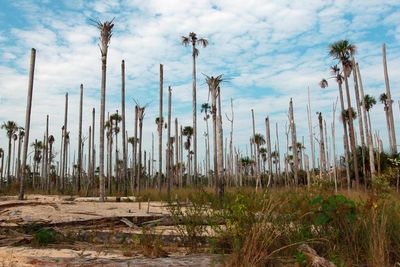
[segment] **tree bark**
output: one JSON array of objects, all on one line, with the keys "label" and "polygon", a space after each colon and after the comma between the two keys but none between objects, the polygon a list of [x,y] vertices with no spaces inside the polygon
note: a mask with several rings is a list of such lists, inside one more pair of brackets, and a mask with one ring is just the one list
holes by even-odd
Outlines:
[{"label": "tree bark", "polygon": [[217,152],[218,158],[218,165],[219,185],[219,197],[222,197],[224,194],[225,174],[224,171],[223,148],[223,134],[221,108],[221,91],[219,86],[218,89],[218,118],[218,148]]},{"label": "tree bark", "polygon": [[64,193],[65,187],[65,172],[67,156],[67,146],[68,142],[67,133],[68,133],[67,129],[68,109],[68,93],[66,93],[65,98],[65,108],[64,121],[63,138],[64,136],[63,142],[64,140],[63,147],[64,147],[63,152],[61,170],[61,192]]},{"label": "tree bark", "polygon": [[[268,168],[269,172],[268,177],[268,182],[267,187],[269,187],[271,182],[272,176],[272,164],[271,147],[270,128],[270,123],[269,116],[267,116],[265,120],[266,126],[266,136],[268,160]],[[277,175],[276,173],[275,175]]]},{"label": "tree bark", "polygon": [[78,145],[78,162],[77,166],[78,168],[78,172],[77,191],[79,195],[81,185],[81,181],[82,165],[82,123],[83,103],[83,84],[81,84],[80,87],[80,99],[79,118],[79,126]]},{"label": "tree bark", "polygon": [[128,194],[128,185],[127,164],[127,152],[126,131],[126,127],[125,106],[125,62],[126,61],[122,60],[121,67],[121,86],[122,116],[122,137],[123,157],[123,174],[122,176],[124,180],[124,195],[127,196]]},{"label": "tree bark", "polygon": [[296,127],[294,119],[293,104],[292,99],[290,99],[290,105],[289,110],[291,127],[292,139],[293,156],[294,166],[293,165],[294,178],[296,186],[298,185],[298,166],[297,147]]},{"label": "tree bark", "polygon": [[170,85],[168,88],[168,120],[167,125],[168,123],[167,134],[167,164],[166,162],[167,168],[167,173],[166,171],[167,179],[167,189],[168,195],[170,194],[171,190],[171,184],[172,180],[171,175],[171,97],[172,91]]},{"label": "tree bark", "polygon": [[162,180],[162,132],[163,124],[162,120],[163,116],[163,66],[164,65],[160,64],[160,82],[159,101],[159,127],[158,125],[159,133],[159,151],[158,155],[159,159],[159,163],[158,182],[158,186],[159,192],[161,192]]}]

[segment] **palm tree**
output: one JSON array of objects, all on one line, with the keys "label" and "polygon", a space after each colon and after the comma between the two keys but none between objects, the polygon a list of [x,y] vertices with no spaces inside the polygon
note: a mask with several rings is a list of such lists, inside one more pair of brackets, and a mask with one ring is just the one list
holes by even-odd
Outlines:
[{"label": "palm tree", "polygon": [[388,133],[390,146],[392,152],[393,142],[392,136],[391,132],[392,132],[390,120],[389,103],[390,102],[388,98],[386,93],[382,93],[379,98],[380,101],[383,105],[384,103],[384,108],[386,120]]},{"label": "palm tree", "polygon": [[[280,158],[279,153],[278,151],[273,151],[271,154],[271,158],[273,159],[273,163],[275,166],[275,171],[276,173],[278,172],[279,156]],[[271,172],[273,171],[271,170],[270,170]]]},{"label": "palm tree", "polygon": [[190,32],[188,36],[182,36],[181,39],[183,45],[185,46],[192,45],[192,84],[193,106],[193,121],[194,143],[193,147],[194,149],[194,176],[196,180],[197,174],[197,124],[196,89],[196,58],[199,54],[199,51],[196,46],[199,45],[205,48],[208,44],[208,40],[203,38],[198,38],[196,33]]},{"label": "palm tree", "polygon": [[28,148],[30,125],[31,109],[32,105],[33,87],[34,73],[35,65],[36,51],[33,47],[31,50],[30,68],[29,75],[28,93],[27,98],[27,106],[25,120],[25,128],[24,128],[26,132],[24,139],[24,151],[22,165],[22,171],[23,169],[22,178],[20,184],[20,190],[18,198],[19,200],[23,200],[24,198],[24,183],[26,171],[25,172],[26,168],[25,169],[27,158]]},{"label": "palm tree", "polygon": [[39,141],[35,140],[35,142],[31,144],[31,148],[32,146],[34,149],[34,155],[33,160],[34,158],[33,178],[33,187],[35,190],[35,177],[38,172],[39,172],[39,168],[38,168],[42,158],[42,153],[43,145],[42,141]]},{"label": "palm tree", "polygon": [[122,119],[121,114],[120,116],[117,109],[115,113],[110,116],[111,124],[113,128],[113,132],[115,133],[115,157],[115,161],[116,187],[116,191],[118,192],[120,187],[119,186],[119,171],[118,164],[119,160],[118,139],[118,133],[120,132],[120,128],[118,127],[118,123],[122,121]]},{"label": "palm tree", "polygon": [[6,123],[5,121],[1,127],[1,129],[5,129],[9,142],[8,143],[8,149],[7,176],[7,180],[9,184],[11,181],[10,171],[11,161],[11,147],[13,135],[18,131],[18,127],[15,121],[8,121]]},{"label": "palm tree", "polygon": [[265,167],[267,159],[267,149],[265,147],[261,147],[259,150],[260,156],[262,160],[263,164],[263,174],[267,173],[266,172]]},{"label": "palm tree", "polygon": [[[260,167],[260,146],[264,145],[266,142],[264,136],[262,134],[256,133],[253,138],[253,141],[256,146],[257,152],[257,156],[256,160],[258,164],[257,165],[259,169]],[[260,173],[260,171],[258,168],[257,173]]]},{"label": "palm tree", "polygon": [[375,98],[372,96],[368,94],[367,93],[364,97],[363,102],[365,105],[365,106],[367,113],[368,119],[369,131],[372,133],[371,121],[370,116],[370,111],[375,104],[377,103]]},{"label": "palm tree", "polygon": [[113,22],[114,18],[110,21],[103,22],[97,21],[95,22],[96,26],[100,31],[100,46],[102,65],[101,93],[101,100],[100,123],[100,150],[99,155],[100,163],[99,161],[100,169],[99,176],[100,184],[99,193],[100,201],[104,201],[105,193],[104,170],[104,136],[105,114],[105,104],[106,82],[106,72],[107,62],[108,46],[110,42],[112,35],[112,30],[114,26]]},{"label": "palm tree", "polygon": [[183,129],[183,133],[182,131],[183,136],[186,136],[186,141],[184,145],[186,150],[188,151],[188,177],[189,181],[192,182],[190,178],[189,177],[191,177],[190,172],[190,157],[191,139],[193,135],[193,128],[190,126],[185,126]]},{"label": "palm tree", "polygon": [[216,118],[217,112],[216,104],[217,98],[218,88],[220,84],[223,80],[222,78],[223,74],[220,75],[215,77],[211,76],[212,77],[206,76],[206,83],[208,84],[209,90],[211,94],[212,102],[211,111],[213,123],[213,134],[214,166],[214,172],[213,172],[216,189],[217,195],[222,198],[224,193],[224,184],[222,180],[223,179],[219,179],[218,167],[217,154],[217,122]]},{"label": "palm tree", "polygon": [[16,176],[15,167],[15,152],[16,142],[18,138],[18,136],[15,132],[12,137],[13,141],[13,150],[12,163],[12,167],[11,169],[13,173],[13,176]]},{"label": "palm tree", "polygon": [[203,103],[201,106],[201,113],[204,113],[204,120],[206,123],[206,133],[205,135],[207,140],[206,151],[206,171],[207,173],[206,175],[209,179],[210,165],[210,149],[209,130],[208,121],[210,117],[211,109],[211,105],[210,107],[209,103]]},{"label": "palm tree", "polygon": [[358,190],[359,182],[358,167],[358,163],[357,159],[355,135],[352,116],[351,109],[352,111],[348,79],[350,75],[353,67],[351,61],[351,57],[355,54],[356,50],[356,45],[352,44],[347,40],[341,40],[334,43],[329,46],[329,55],[335,59],[339,60],[341,62],[343,71],[344,73],[344,77],[346,92],[348,106],[349,128],[350,138],[350,142],[354,159],[354,167],[355,173],[356,187]]},{"label": "palm tree", "polygon": [[[349,190],[351,185],[350,176],[349,158],[350,152],[348,136],[347,124],[342,120],[344,133],[344,144],[345,160],[346,170],[347,184]],[[333,76],[329,78],[335,79],[338,85],[340,102],[341,106],[341,113],[345,110],[343,94],[342,85],[344,77],[342,76],[340,68],[337,65],[331,66],[331,73]],[[324,78],[320,83],[320,88],[324,88],[328,87],[328,81]]]},{"label": "palm tree", "polygon": [[19,180],[20,178],[21,172],[21,144],[22,144],[25,133],[23,127],[19,127],[18,138],[19,139],[18,143],[18,147],[17,164],[17,176]]}]

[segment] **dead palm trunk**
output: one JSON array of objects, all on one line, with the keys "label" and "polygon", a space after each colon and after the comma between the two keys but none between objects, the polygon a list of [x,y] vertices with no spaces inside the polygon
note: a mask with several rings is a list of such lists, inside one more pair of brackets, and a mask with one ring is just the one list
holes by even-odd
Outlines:
[{"label": "dead palm trunk", "polygon": [[[222,125],[221,104],[221,91],[219,85],[218,88],[218,117],[218,148],[217,152],[218,158],[218,169],[220,185],[219,186],[219,194],[224,194],[223,190],[225,182],[224,166],[223,153],[223,130]],[[196,168],[195,164],[193,168]]]},{"label": "dead palm trunk", "polygon": [[390,86],[387,67],[386,54],[386,46],[384,43],[382,47],[383,56],[383,60],[384,74],[386,90],[388,109],[389,120],[390,128],[390,135],[392,143],[391,151],[392,155],[397,153],[397,145],[395,131],[395,126],[394,121],[392,104],[393,102],[391,97]]},{"label": "dead palm trunk", "polygon": [[171,189],[171,180],[172,182],[171,173],[171,127],[171,93],[172,91],[170,85],[168,88],[168,120],[167,125],[168,123],[167,134],[167,174],[166,172],[167,178],[167,190],[169,196]]},{"label": "dead palm trunk", "polygon": [[315,147],[313,135],[312,118],[311,114],[312,114],[311,108],[310,91],[308,87],[308,104],[307,109],[308,121],[309,135],[310,141],[310,145],[312,160],[312,173],[314,173],[315,167]]},{"label": "dead palm trunk", "polygon": [[358,76],[360,87],[361,96],[362,102],[363,112],[362,114],[364,118],[365,132],[367,136],[367,142],[369,153],[369,162],[370,168],[371,180],[373,180],[375,176],[375,166],[374,155],[372,139],[372,128],[371,130],[368,124],[367,113],[367,112],[364,99],[364,94],[362,81],[361,74],[360,72],[358,63],[356,63],[356,69]]},{"label": "dead palm trunk", "polygon": [[[278,176],[279,174],[278,178],[281,174],[281,170],[280,159],[280,147],[279,142],[278,127],[278,123],[276,123],[276,139],[277,149],[278,155],[277,159],[278,169]],[[277,181],[275,181],[276,184]],[[276,180],[278,179],[274,179]]]},{"label": "dead palm trunk", "polygon": [[320,179],[322,179],[325,172],[325,149],[324,142],[323,127],[323,123],[322,114],[320,111],[318,114],[319,127],[320,135],[320,174],[319,173]]},{"label": "dead palm trunk", "polygon": [[135,116],[134,135],[134,142],[133,149],[134,147],[133,156],[133,180],[134,188],[137,189],[137,154],[138,136],[138,112],[139,108],[137,104],[135,107]]},{"label": "dead palm trunk", "polygon": [[[230,159],[229,164],[229,173],[232,179],[233,175],[233,126],[234,118],[233,101],[231,97],[231,118],[226,117],[228,118],[227,119],[230,123],[230,133],[229,150],[229,155]],[[208,124],[207,126],[207,132],[208,130]],[[208,135],[208,132],[207,133]]]},{"label": "dead palm trunk", "polygon": [[179,148],[178,141],[178,120],[179,119],[175,118],[175,151],[175,175],[174,179],[175,181],[175,185],[178,183],[177,179],[179,172],[179,167],[178,146]]},{"label": "dead palm trunk", "polygon": [[352,61],[353,69],[353,73],[354,85],[356,101],[358,117],[359,127],[360,137],[361,141],[362,155],[362,169],[365,186],[366,186],[366,165],[365,161],[366,155],[366,151],[364,135],[363,121],[363,117],[361,112],[361,108],[359,92],[358,84],[357,71],[355,61],[353,57]]},{"label": "dead palm trunk", "polygon": [[291,130],[292,138],[293,158],[294,164],[293,168],[294,176],[294,180],[297,187],[298,184],[298,166],[297,147],[296,127],[294,119],[293,104],[292,99],[290,99],[290,105],[289,110],[290,118]]},{"label": "dead palm trunk", "polygon": [[333,104],[332,119],[331,129],[332,133],[332,137],[333,155],[333,165],[335,189],[335,192],[337,192],[337,158],[336,151],[335,126],[335,116],[337,101],[336,99],[336,103]]},{"label": "dead palm trunk", "polygon": [[121,83],[121,87],[122,115],[122,137],[123,157],[123,172],[122,176],[124,180],[124,195],[127,196],[128,194],[128,185],[127,164],[127,151],[126,132],[126,128],[125,107],[125,62],[126,61],[122,60],[121,67],[121,79],[122,79]]},{"label": "dead palm trunk", "polygon": [[[254,153],[255,157],[254,156],[255,161],[256,177],[256,190],[257,192],[259,187],[262,188],[260,176],[259,171],[259,167],[257,149],[254,149]],[[252,122],[253,136],[251,140],[255,145],[255,124],[254,111],[255,110],[251,109],[252,117]]]},{"label": "dead palm trunk", "polygon": [[350,141],[353,159],[354,171],[355,175],[356,187],[357,190],[359,187],[359,180],[358,167],[357,152],[356,147],[355,132],[354,130],[352,109],[350,95],[347,75],[345,72],[344,76],[346,92],[347,101],[348,105],[348,110],[349,122],[348,120],[349,127]]},{"label": "dead palm trunk", "polygon": [[[269,187],[271,182],[272,174],[272,164],[271,147],[270,128],[270,123],[269,116],[267,116],[265,120],[266,126],[266,134],[267,150],[268,156],[267,154],[268,160],[268,171],[269,169],[268,182],[267,187]],[[277,175],[276,173],[275,175]],[[275,178],[274,180],[276,180]]]},{"label": "dead palm trunk", "polygon": [[217,88],[211,88],[212,102],[212,109],[213,129],[213,160],[214,176],[214,180],[217,196],[219,193],[219,180],[218,165],[217,150],[218,152],[217,145],[217,118],[216,97]]},{"label": "dead palm trunk", "polygon": [[68,109],[68,93],[66,93],[65,98],[65,105],[64,124],[63,134],[64,138],[63,141],[64,141],[63,146],[64,147],[63,151],[61,167],[61,179],[60,177],[61,183],[61,192],[64,193],[65,185],[65,177],[67,153],[67,135],[67,129]]},{"label": "dead palm trunk", "polygon": [[80,191],[81,183],[82,163],[82,123],[83,103],[83,84],[81,84],[80,87],[80,99],[79,118],[79,126],[78,145],[78,161],[77,165],[78,169],[77,190],[78,194]]},{"label": "dead palm trunk", "polygon": [[100,47],[101,53],[102,68],[101,89],[101,98],[100,121],[100,147],[99,158],[100,162],[99,163],[100,167],[99,178],[100,183],[99,187],[99,193],[100,201],[104,201],[105,195],[105,188],[104,165],[104,135],[105,113],[105,105],[106,83],[106,75],[107,61],[108,47],[112,33],[112,29],[114,25],[112,19],[111,21],[107,21],[103,23],[99,22],[97,24],[98,29],[100,29],[101,33],[100,39],[101,43]]},{"label": "dead palm trunk", "polygon": [[140,192],[140,181],[142,173],[142,150],[142,135],[143,121],[144,117],[145,107],[138,107],[138,111],[139,127],[139,142],[138,161],[138,168],[137,187],[137,192]]},{"label": "dead palm trunk", "polygon": [[18,199],[23,201],[24,197],[24,184],[26,176],[26,166],[29,140],[30,126],[31,108],[32,104],[33,88],[34,74],[35,66],[36,50],[32,47],[31,54],[30,65],[29,78],[26,113],[25,120],[25,126],[24,131],[25,129],[24,142],[24,150],[22,164],[22,173],[20,185],[20,190]]},{"label": "dead palm trunk", "polygon": [[50,178],[49,173],[48,154],[49,136],[49,115],[47,115],[46,118],[46,130],[44,147],[45,147],[44,159],[45,165],[45,172],[44,177],[46,180],[46,188],[49,195],[50,191]]},{"label": "dead palm trunk", "polygon": [[160,85],[159,96],[160,94],[159,103],[159,126],[158,124],[159,136],[159,163],[158,182],[158,188],[161,193],[162,179],[162,140],[163,116],[163,70],[163,66],[164,65],[160,64]]},{"label": "dead palm trunk", "polygon": [[92,111],[92,156],[91,162],[92,161],[91,179],[91,181],[93,185],[94,186],[96,165],[95,150],[95,108],[93,108]]},{"label": "dead palm trunk", "polygon": [[[346,170],[347,184],[349,190],[351,186],[350,174],[349,157],[349,149],[350,151],[349,144],[348,136],[347,124],[342,115],[341,115],[341,119],[343,124],[344,136],[344,148],[345,158]],[[342,83],[340,79],[338,82],[339,93],[341,108],[341,114],[345,111],[344,100],[343,96]]]}]

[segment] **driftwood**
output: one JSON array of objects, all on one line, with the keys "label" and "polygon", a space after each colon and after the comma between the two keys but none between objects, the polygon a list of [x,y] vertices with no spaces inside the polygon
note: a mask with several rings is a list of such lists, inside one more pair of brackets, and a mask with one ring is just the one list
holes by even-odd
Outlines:
[{"label": "driftwood", "polygon": [[335,267],[337,266],[333,263],[329,261],[324,258],[319,256],[316,251],[309,246],[305,244],[302,244],[296,249],[300,252],[304,254],[307,258],[312,267]]}]

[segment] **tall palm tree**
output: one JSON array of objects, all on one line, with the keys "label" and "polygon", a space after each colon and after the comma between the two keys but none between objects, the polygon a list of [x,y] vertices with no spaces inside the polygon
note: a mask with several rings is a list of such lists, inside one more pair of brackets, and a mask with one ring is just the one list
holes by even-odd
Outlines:
[{"label": "tall palm tree", "polygon": [[8,151],[7,170],[7,182],[10,183],[11,181],[10,171],[11,161],[11,148],[13,135],[18,131],[18,127],[15,121],[8,121],[6,123],[5,121],[1,127],[1,129],[5,129],[9,142],[8,143]]},{"label": "tall palm tree", "polygon": [[34,155],[33,160],[34,158],[33,178],[33,187],[35,190],[35,179],[36,175],[39,171],[39,165],[41,161],[42,157],[42,153],[43,145],[42,141],[39,141],[35,140],[35,142],[31,144],[32,145],[30,146],[34,148]]},{"label": "tall palm tree", "polygon": [[213,124],[213,146],[214,154],[213,158],[214,164],[213,169],[214,167],[214,172],[213,172],[217,195],[222,199],[224,192],[224,184],[222,180],[219,176],[218,168],[217,151],[217,118],[216,120],[217,112],[217,107],[216,107],[218,88],[220,84],[221,84],[223,80],[222,78],[223,74],[220,75],[215,77],[211,76],[212,77],[206,76],[206,82],[208,85],[212,100],[211,112],[212,116]]},{"label": "tall palm tree", "polygon": [[196,58],[199,54],[199,50],[196,46],[198,45],[204,48],[208,46],[208,40],[203,38],[198,38],[196,33],[190,32],[188,36],[182,36],[181,39],[183,45],[185,46],[192,45],[192,84],[193,106],[193,124],[194,138],[193,142],[194,154],[194,176],[197,180],[197,124],[196,89]]},{"label": "tall palm tree", "polygon": [[[260,147],[266,143],[264,136],[262,134],[256,133],[253,138],[253,141],[256,146],[257,152],[256,154],[257,156],[256,160],[258,164],[257,163],[257,167],[260,168]],[[260,173],[260,169],[258,169],[257,172],[258,173]]]},{"label": "tall palm tree", "polygon": [[12,155],[13,153],[12,160],[12,167],[11,169],[13,173],[13,176],[16,176],[15,167],[15,157],[16,141],[18,140],[18,136],[15,132],[12,137],[13,143],[12,148],[13,146],[13,151]]},{"label": "tall palm tree", "polygon": [[267,149],[265,147],[261,147],[259,150],[260,156],[263,163],[263,174],[267,173],[266,172],[266,168],[265,167],[267,159]]},{"label": "tall palm tree", "polygon": [[[351,185],[350,174],[350,167],[349,160],[350,154],[349,137],[348,133],[347,124],[341,118],[342,124],[343,122],[344,140],[344,144],[345,160],[346,170],[347,184],[349,190]],[[345,109],[343,94],[342,86],[344,78],[340,69],[337,65],[333,65],[335,66],[331,66],[331,73],[333,76],[329,78],[335,79],[338,85],[339,93],[339,97],[341,106],[341,110],[342,114]],[[328,81],[324,78],[320,83],[320,88],[324,88],[328,87]]]},{"label": "tall palm tree", "polygon": [[160,74],[159,95],[159,117],[158,123],[156,119],[157,126],[158,124],[159,144],[158,155],[159,161],[158,182],[158,186],[159,192],[161,192],[162,180],[162,135],[163,115],[163,66],[164,65],[160,64]]},{"label": "tall palm tree", "polygon": [[193,135],[193,128],[190,126],[185,126],[183,129],[182,135],[186,137],[185,148],[188,152],[188,177],[188,181],[192,182],[190,178],[191,178],[190,171],[190,150],[192,142],[191,144],[191,139]]},{"label": "tall palm tree", "polygon": [[363,102],[364,100],[366,111],[367,111],[368,121],[369,129],[372,134],[371,120],[370,117],[370,111],[375,104],[376,106],[376,102],[377,104],[375,97],[372,96],[368,94],[367,93],[364,97]]},{"label": "tall palm tree", "polygon": [[99,161],[100,169],[99,176],[100,184],[99,193],[100,201],[104,201],[105,195],[104,167],[104,136],[105,114],[105,104],[106,82],[106,72],[107,62],[108,46],[110,42],[112,35],[112,30],[114,26],[113,22],[114,18],[110,21],[103,22],[97,21],[96,26],[100,31],[100,46],[102,66],[101,92],[101,99],[100,122],[100,148],[99,157],[100,163]]},{"label": "tall palm tree", "polygon": [[18,198],[19,200],[23,200],[24,198],[24,183],[26,172],[26,164],[28,152],[28,147],[30,128],[30,122],[32,102],[33,92],[33,87],[34,75],[35,65],[36,51],[33,47],[31,50],[30,68],[29,75],[29,79],[27,99],[27,106],[25,118],[25,126],[24,128],[26,132],[24,139],[24,151],[22,165],[22,171],[23,169],[22,178],[20,184],[20,190]]},{"label": "tall palm tree", "polygon": [[356,50],[356,45],[352,44],[347,40],[341,40],[334,43],[329,46],[329,55],[335,59],[339,60],[341,62],[343,71],[345,84],[348,107],[349,126],[350,142],[354,159],[354,167],[355,173],[356,187],[358,190],[359,183],[358,166],[356,146],[355,135],[352,116],[351,109],[352,111],[351,104],[350,93],[349,89],[348,78],[350,76],[352,69],[351,57],[355,54]]}]

